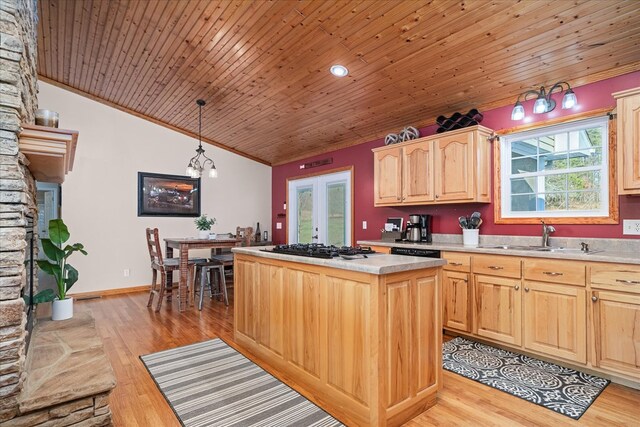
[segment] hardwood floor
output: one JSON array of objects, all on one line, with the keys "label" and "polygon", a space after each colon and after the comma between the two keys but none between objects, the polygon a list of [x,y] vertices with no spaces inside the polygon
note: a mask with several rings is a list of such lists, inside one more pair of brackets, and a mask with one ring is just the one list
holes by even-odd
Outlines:
[{"label": "hardwood floor", "polygon": [[[178,313],[176,301],[165,305],[158,314],[146,307],[148,293],[139,292],[76,302],[76,311],[91,310],[96,320],[96,326],[104,342],[105,349],[116,375],[118,384],[109,399],[115,426],[180,426],[174,414],[141,362],[138,356],[218,337],[233,345],[233,307],[206,298],[202,313],[194,307],[183,313]],[[608,386],[578,422],[546,409],[451,373],[444,371],[444,387],[437,405],[407,423],[409,427],[426,426],[561,426],[565,425],[612,426],[639,426],[640,391],[614,384]],[[280,378],[338,417],[337,408],[327,407],[290,382],[290,378]]]}]

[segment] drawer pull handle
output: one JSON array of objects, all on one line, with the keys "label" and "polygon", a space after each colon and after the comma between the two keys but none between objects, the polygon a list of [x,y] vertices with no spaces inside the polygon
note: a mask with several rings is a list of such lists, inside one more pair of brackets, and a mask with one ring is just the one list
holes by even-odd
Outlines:
[{"label": "drawer pull handle", "polygon": [[521,288],[520,287],[519,285],[515,285],[514,289],[517,291]]},{"label": "drawer pull handle", "polygon": [[449,264],[452,266],[461,266],[464,264],[457,262],[450,262]]},{"label": "drawer pull handle", "polygon": [[490,266],[487,268],[494,270],[500,270],[504,269],[504,267],[498,266]]},{"label": "drawer pull handle", "polygon": [[627,284],[631,285],[640,284],[640,281],[629,280],[621,279],[616,279],[616,282],[621,282],[619,283]]},{"label": "drawer pull handle", "polygon": [[565,273],[559,273],[556,271],[543,271],[542,274],[546,274],[548,276],[561,276]]},{"label": "drawer pull handle", "polygon": [[551,276],[561,276],[564,274],[560,272],[550,272],[546,271],[544,272],[543,273],[543,274]]},{"label": "drawer pull handle", "polygon": [[598,298],[597,296],[592,296],[592,298],[591,298],[593,302],[597,302]]}]

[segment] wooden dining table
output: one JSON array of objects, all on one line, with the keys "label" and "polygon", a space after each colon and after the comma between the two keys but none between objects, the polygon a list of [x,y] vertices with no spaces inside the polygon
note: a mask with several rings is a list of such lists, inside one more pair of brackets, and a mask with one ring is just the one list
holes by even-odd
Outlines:
[{"label": "wooden dining table", "polygon": [[[187,291],[189,250],[197,249],[229,248],[241,245],[242,239],[231,238],[223,239],[176,238],[165,238],[166,252],[166,258],[174,258],[174,249],[178,249],[179,263],[179,285],[178,289],[179,303],[179,311],[184,311],[187,307]],[[171,271],[167,275],[167,285],[170,289],[173,278]]]}]

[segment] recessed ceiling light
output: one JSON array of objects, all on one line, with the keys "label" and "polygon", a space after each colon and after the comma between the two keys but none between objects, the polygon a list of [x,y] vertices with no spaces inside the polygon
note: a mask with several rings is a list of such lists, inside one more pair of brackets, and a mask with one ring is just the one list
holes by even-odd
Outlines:
[{"label": "recessed ceiling light", "polygon": [[344,66],[335,64],[337,65],[331,65],[330,71],[334,76],[339,77],[343,77],[348,75],[348,69]]}]

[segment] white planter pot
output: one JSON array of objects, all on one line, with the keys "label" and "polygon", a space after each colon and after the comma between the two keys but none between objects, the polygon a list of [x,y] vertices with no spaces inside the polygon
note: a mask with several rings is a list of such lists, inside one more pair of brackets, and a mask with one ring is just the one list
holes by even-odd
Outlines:
[{"label": "white planter pot", "polygon": [[68,319],[73,317],[73,298],[69,297],[63,300],[55,299],[52,303],[52,320],[56,321]]},{"label": "white planter pot", "polygon": [[198,235],[200,239],[208,239],[209,237],[209,231],[207,230],[199,230],[199,234]]}]

